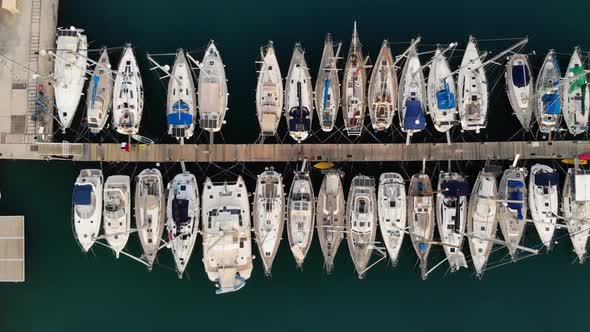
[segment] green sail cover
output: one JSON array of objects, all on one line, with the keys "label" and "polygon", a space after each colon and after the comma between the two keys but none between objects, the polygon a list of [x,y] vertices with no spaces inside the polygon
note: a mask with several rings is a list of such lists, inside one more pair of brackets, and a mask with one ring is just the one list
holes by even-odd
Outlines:
[{"label": "green sail cover", "polygon": [[569,70],[573,75],[575,78],[570,85],[569,90],[570,93],[579,88],[583,88],[586,84],[586,75],[585,75],[583,67],[579,66],[575,66]]}]

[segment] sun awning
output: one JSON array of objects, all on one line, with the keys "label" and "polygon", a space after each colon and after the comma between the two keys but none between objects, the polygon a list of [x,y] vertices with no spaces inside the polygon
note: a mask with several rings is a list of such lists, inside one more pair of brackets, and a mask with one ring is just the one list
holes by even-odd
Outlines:
[{"label": "sun awning", "polygon": [[456,197],[465,196],[469,195],[470,191],[468,182],[462,181],[449,181],[442,184],[441,188],[445,197]]},{"label": "sun awning", "polygon": [[172,113],[167,116],[168,125],[172,125],[177,126],[184,125],[189,126],[191,125],[193,121],[193,117],[190,113],[182,112],[178,112],[176,113]]},{"label": "sun awning", "polygon": [[540,186],[555,186],[559,184],[559,174],[556,172],[547,173],[543,172],[545,173],[537,173],[535,176],[534,181],[535,185]]},{"label": "sun awning", "polygon": [[73,200],[75,205],[90,205],[91,203],[91,195],[93,190],[92,185],[88,184],[84,184],[86,185],[75,185],[74,190],[74,195]]},{"label": "sun awning", "polygon": [[448,84],[446,80],[444,80],[444,89],[440,90],[436,93],[437,103],[438,108],[443,110],[454,109],[456,106],[456,100],[455,96],[450,89]]},{"label": "sun awning", "polygon": [[521,88],[526,86],[529,84],[530,80],[530,75],[529,71],[528,66],[524,65],[517,65],[512,67],[512,78],[513,84],[517,87]]},{"label": "sun awning", "polygon": [[425,128],[425,119],[423,111],[421,102],[417,100],[408,100],[406,103],[406,110],[404,118],[404,129],[416,130],[420,130]]}]

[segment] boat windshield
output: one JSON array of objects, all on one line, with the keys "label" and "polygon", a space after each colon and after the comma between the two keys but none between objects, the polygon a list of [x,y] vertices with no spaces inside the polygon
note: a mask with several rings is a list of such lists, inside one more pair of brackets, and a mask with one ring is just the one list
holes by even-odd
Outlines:
[{"label": "boat windshield", "polygon": [[524,87],[528,85],[530,81],[530,75],[528,66],[524,65],[516,65],[512,67],[512,79],[515,86],[520,88]]}]

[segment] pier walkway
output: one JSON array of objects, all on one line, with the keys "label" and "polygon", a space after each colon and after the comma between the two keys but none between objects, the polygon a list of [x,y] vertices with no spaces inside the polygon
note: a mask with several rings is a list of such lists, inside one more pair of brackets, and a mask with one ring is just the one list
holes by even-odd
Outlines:
[{"label": "pier walkway", "polygon": [[539,141],[532,142],[512,141],[508,142],[468,142],[448,144],[444,143],[382,144],[226,144],[204,145],[155,144],[151,145],[133,144],[128,152],[122,149],[119,144],[73,143],[0,144],[0,159],[23,159],[36,160],[67,159],[92,162],[102,161],[107,162],[176,162],[180,161],[195,162],[284,162],[297,161],[306,158],[312,161],[354,162],[371,161],[419,161],[425,158],[429,160],[511,160],[518,153],[521,159],[554,159],[571,158],[581,153],[590,152],[590,141],[557,141],[553,142]]}]

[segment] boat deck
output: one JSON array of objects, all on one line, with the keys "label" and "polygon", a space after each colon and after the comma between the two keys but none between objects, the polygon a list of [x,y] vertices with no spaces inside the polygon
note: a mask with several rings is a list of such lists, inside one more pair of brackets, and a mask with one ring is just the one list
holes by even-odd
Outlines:
[{"label": "boat deck", "polygon": [[0,282],[25,282],[25,249],[24,226],[24,216],[2,216],[0,219]]}]

